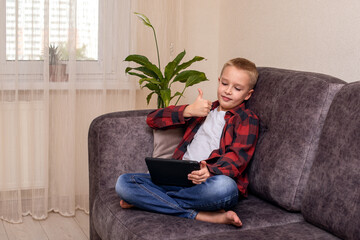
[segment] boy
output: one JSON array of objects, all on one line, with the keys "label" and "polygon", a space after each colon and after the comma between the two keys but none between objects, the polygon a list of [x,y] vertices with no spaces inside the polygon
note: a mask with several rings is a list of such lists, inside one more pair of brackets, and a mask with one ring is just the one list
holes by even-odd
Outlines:
[{"label": "boy", "polygon": [[151,182],[150,174],[124,174],[119,177],[116,186],[116,190],[121,199],[120,204],[122,208],[130,208],[134,206],[145,210],[204,221],[208,222],[230,224],[240,227],[242,223],[237,214],[229,209],[237,204],[240,195],[246,197],[248,181],[245,170],[254,152],[258,136],[259,121],[257,116],[245,107],[244,101],[250,98],[257,80],[258,74],[255,64],[243,58],[236,58],[225,63],[218,80],[217,101],[213,102],[203,99],[203,92],[198,88],[199,94],[196,100],[191,105],[175,106],[170,106],[166,108],[157,110],[149,114],[147,120],[148,125],[153,128],[185,127],[186,131],[182,140],[173,154],[173,158],[180,159],[198,160],[200,164],[200,170],[191,172],[187,177],[195,184],[193,187],[159,186]]}]

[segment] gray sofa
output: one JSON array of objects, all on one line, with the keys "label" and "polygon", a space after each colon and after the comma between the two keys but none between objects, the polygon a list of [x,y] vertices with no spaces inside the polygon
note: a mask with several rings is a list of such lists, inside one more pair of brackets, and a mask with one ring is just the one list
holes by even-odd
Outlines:
[{"label": "gray sofa", "polygon": [[148,212],[137,209],[122,210],[119,205],[120,200],[114,189],[117,177],[124,172],[147,172],[144,157],[152,155],[153,149],[153,132],[146,124],[145,119],[150,110],[142,110],[111,113],[100,116],[92,122],[89,132],[90,219],[91,240],[104,239],[263,239],[360,239],[360,82],[347,84],[343,81],[327,75],[272,68],[259,68],[259,78],[255,92],[247,104],[261,119],[259,138],[255,154],[248,169],[250,185],[248,198],[239,202],[235,209],[244,224],[240,229],[230,225],[214,224]]}]

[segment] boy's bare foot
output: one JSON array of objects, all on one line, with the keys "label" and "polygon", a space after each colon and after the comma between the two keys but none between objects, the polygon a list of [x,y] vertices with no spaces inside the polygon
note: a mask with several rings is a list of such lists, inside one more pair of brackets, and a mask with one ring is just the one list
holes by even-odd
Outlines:
[{"label": "boy's bare foot", "polygon": [[124,209],[128,209],[134,207],[134,205],[129,204],[123,200],[120,201],[120,206]]},{"label": "boy's bare foot", "polygon": [[223,211],[220,211],[216,212],[199,212],[196,217],[195,219],[197,220],[214,223],[231,224],[235,226],[240,227],[242,226],[242,223],[240,219],[234,211],[226,211],[228,212]]}]

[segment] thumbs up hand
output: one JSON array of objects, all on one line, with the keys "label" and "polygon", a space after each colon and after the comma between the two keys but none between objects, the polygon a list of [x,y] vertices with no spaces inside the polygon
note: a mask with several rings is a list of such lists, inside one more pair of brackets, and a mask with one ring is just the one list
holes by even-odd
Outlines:
[{"label": "thumbs up hand", "polygon": [[184,117],[203,117],[207,116],[211,109],[212,104],[209,100],[203,99],[203,93],[201,89],[198,89],[199,94],[195,101],[191,104],[186,107],[183,114],[184,114]]}]

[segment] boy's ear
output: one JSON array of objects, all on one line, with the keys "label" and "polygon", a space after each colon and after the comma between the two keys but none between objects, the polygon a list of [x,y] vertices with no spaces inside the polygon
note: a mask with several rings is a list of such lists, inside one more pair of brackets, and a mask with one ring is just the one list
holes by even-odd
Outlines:
[{"label": "boy's ear", "polygon": [[250,89],[252,90],[249,90],[248,94],[245,98],[244,100],[248,100],[252,95],[252,94],[254,91],[254,89]]}]

